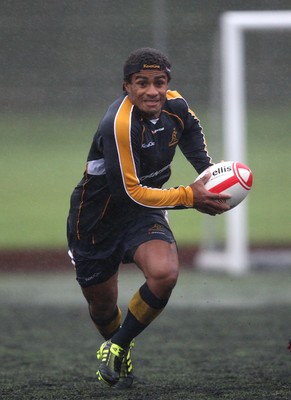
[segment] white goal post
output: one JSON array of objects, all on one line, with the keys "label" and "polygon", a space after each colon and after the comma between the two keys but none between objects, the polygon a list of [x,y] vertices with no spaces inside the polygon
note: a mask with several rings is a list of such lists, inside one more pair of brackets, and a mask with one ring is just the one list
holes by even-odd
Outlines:
[{"label": "white goal post", "polygon": [[[221,70],[222,92],[222,108],[224,148],[224,159],[241,161],[247,164],[246,153],[246,120],[245,116],[246,110],[245,82],[244,35],[246,31],[252,30],[275,29],[291,29],[291,11],[245,11],[233,12],[223,13],[220,20]],[[235,274],[241,274],[247,272],[250,267],[250,256],[248,234],[247,203],[245,202],[225,215],[226,219],[226,239],[225,248],[220,251],[208,249],[203,249],[195,260],[195,265],[202,269],[223,270]]]}]

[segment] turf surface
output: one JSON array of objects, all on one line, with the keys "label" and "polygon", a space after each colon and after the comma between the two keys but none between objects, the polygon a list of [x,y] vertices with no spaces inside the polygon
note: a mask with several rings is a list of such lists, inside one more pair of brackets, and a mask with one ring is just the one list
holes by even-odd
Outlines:
[{"label": "turf surface", "polygon": [[[289,292],[291,279],[288,273],[253,273],[245,277],[235,278],[224,275],[211,275],[189,272],[183,272],[167,309],[151,327],[137,338],[134,350],[134,365],[136,374],[142,379],[127,391],[114,391],[96,380],[95,374],[96,366],[95,351],[101,343],[101,338],[95,332],[87,313],[87,309],[71,274],[56,276],[42,274],[25,276],[1,275],[0,294],[1,339],[0,346],[1,370],[0,399],[68,399],[72,400],[95,399],[147,400],[182,399],[249,399],[290,399],[290,371],[291,355],[287,350],[287,342],[290,331],[290,316],[291,296]],[[142,280],[140,274],[125,272],[120,277],[122,309]]]}]

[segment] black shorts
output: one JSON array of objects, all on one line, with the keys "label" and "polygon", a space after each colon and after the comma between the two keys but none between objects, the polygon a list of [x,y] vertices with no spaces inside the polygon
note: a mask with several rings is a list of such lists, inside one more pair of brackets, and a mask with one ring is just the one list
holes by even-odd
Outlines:
[{"label": "black shorts", "polygon": [[76,278],[81,287],[87,287],[95,284],[104,282],[116,273],[121,263],[129,263],[133,262],[135,252],[138,246],[143,243],[152,240],[162,240],[171,243],[175,242],[173,234],[168,224],[165,212],[160,210],[151,210],[144,214],[138,215],[125,226],[119,228],[116,224],[99,227],[99,231],[78,241],[68,227],[69,254],[76,269]]}]

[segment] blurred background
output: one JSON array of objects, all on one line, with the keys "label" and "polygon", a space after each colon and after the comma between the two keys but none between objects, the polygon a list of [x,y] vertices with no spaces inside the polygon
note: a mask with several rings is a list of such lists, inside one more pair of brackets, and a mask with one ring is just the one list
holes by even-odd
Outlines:
[{"label": "blurred background", "polygon": [[[216,163],[224,158],[221,121],[220,59],[219,42],[219,18],[225,11],[252,10],[290,10],[290,0],[224,0],[216,1],[194,0],[128,0],[124,1],[32,0],[2,0],[0,20],[1,62],[0,85],[0,164],[1,168],[0,263],[4,269],[24,261],[35,266],[34,253],[42,263],[44,253],[48,254],[46,261],[51,265],[63,262],[66,257],[66,220],[71,192],[82,176],[88,151],[99,121],[109,104],[120,94],[122,87],[122,69],[124,61],[133,49],[146,46],[155,47],[165,52],[172,62],[172,76],[171,89],[179,90],[199,117],[205,132],[210,153]],[[250,247],[291,249],[290,201],[291,195],[289,164],[291,144],[291,74],[290,30],[247,32],[245,41],[248,144],[247,161],[254,174],[254,187],[248,198]],[[220,246],[225,237],[223,217],[210,220],[192,210],[172,212],[170,216],[172,226],[181,249],[190,250],[191,258],[195,250],[209,240],[210,231],[215,245]],[[170,185],[187,184],[193,181],[197,175],[177,153]]]}]

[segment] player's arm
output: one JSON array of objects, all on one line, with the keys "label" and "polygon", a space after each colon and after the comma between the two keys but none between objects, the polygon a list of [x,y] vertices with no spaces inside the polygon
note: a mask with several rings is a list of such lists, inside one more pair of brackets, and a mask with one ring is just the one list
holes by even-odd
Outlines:
[{"label": "player's arm", "polygon": [[[168,100],[170,100],[170,104],[176,114],[179,115],[183,123],[183,133],[178,145],[187,159],[193,166],[199,174],[213,164],[212,160],[208,153],[205,138],[202,127],[199,120],[194,112],[189,107],[184,98],[177,91],[168,91]],[[194,208],[201,212],[212,215],[219,214],[230,209],[223,201],[231,196],[225,195],[214,195],[205,189],[205,184],[211,175],[206,174],[204,178],[191,184],[190,186],[193,191],[194,203]]]},{"label": "player's arm", "polygon": [[171,108],[176,115],[178,115],[181,121],[183,129],[183,133],[179,141],[179,146],[183,154],[199,174],[213,164],[210,155],[208,154],[205,136],[199,120],[194,112],[189,107],[187,102],[178,91],[168,91],[167,96]]},{"label": "player's arm", "polygon": [[194,113],[189,108],[185,119],[185,127],[181,138],[179,144],[181,150],[187,159],[193,166],[199,174],[207,168],[213,164],[212,160],[208,152],[205,136],[201,125],[199,120]]}]

